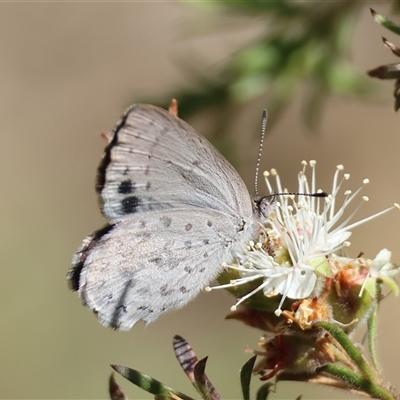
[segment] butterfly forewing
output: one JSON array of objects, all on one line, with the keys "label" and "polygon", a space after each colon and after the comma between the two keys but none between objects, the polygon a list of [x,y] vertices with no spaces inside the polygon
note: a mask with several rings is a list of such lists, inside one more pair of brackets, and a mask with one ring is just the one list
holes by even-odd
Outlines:
[{"label": "butterfly forewing", "polygon": [[215,209],[226,213],[235,218],[250,218],[252,213],[250,197],[244,183],[235,170],[217,150],[204,138],[185,122],[163,110],[149,105],[134,105],[127,110],[121,121],[117,126],[110,144],[106,150],[104,159],[99,168],[98,181],[98,190],[102,197],[104,214],[110,219],[114,219],[131,214],[153,210],[181,208],[192,208]]}]

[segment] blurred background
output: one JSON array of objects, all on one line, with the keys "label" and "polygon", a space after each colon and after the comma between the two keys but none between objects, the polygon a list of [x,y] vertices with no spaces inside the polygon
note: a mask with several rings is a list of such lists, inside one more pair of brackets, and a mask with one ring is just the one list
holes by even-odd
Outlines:
[{"label": "blurred background", "polygon": [[[166,315],[147,327],[140,324],[125,334],[102,327],[75,294],[68,290],[65,277],[72,255],[87,235],[106,223],[99,212],[94,187],[95,172],[105,144],[99,134],[111,130],[127,106],[140,100],[164,106],[175,95],[180,103],[183,117],[218,146],[234,164],[253,193],[254,170],[258,149],[262,109],[267,107],[271,116],[261,165],[262,169],[277,168],[287,189],[296,191],[301,160],[317,159],[318,186],[329,192],[336,164],[343,164],[351,176],[348,188],[356,189],[367,176],[371,182],[363,193],[371,198],[359,217],[366,216],[400,201],[399,173],[400,117],[394,112],[393,81],[374,81],[365,74],[368,69],[397,61],[382,45],[381,35],[400,45],[400,39],[374,22],[368,7],[396,19],[394,4],[363,2],[293,4],[286,7],[260,2],[251,7],[176,2],[86,3],[0,3],[0,78],[1,170],[2,249],[0,349],[0,398],[84,399],[107,398],[107,381],[111,372],[110,363],[125,365],[140,370],[191,396],[195,394],[172,353],[172,336],[177,333],[189,341],[200,358],[209,355],[207,374],[225,399],[240,398],[239,369],[250,356],[244,352],[246,346],[256,348],[260,333],[233,321],[223,321],[234,299],[222,291],[203,294],[182,310]],[[355,230],[349,254],[355,257],[361,250],[371,259],[384,247],[393,251],[393,262],[400,262],[398,230],[400,215],[393,212]],[[391,295],[382,303],[378,346],[386,378],[399,385],[398,369],[400,326],[397,320],[400,299]],[[273,399],[288,399],[303,394],[304,398],[349,398],[349,394],[305,384],[280,383]],[[131,399],[152,398],[120,377],[116,378]]]}]

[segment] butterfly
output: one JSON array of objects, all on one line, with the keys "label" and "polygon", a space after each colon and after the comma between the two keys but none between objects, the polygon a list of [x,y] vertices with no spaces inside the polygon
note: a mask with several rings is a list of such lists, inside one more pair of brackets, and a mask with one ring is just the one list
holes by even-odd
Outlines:
[{"label": "butterfly", "polygon": [[165,312],[181,308],[191,300],[221,272],[223,262],[230,263],[242,250],[246,243],[257,235],[260,225],[265,220],[268,198],[252,199],[242,179],[233,167],[208,141],[185,122],[166,110],[149,105],[135,104],[128,108],[109,137],[109,141],[97,171],[96,187],[102,212],[109,222],[86,238],[72,260],[73,267],[66,276],[70,289],[78,292],[83,304],[93,310],[102,325],[128,331],[137,321],[152,322]]}]

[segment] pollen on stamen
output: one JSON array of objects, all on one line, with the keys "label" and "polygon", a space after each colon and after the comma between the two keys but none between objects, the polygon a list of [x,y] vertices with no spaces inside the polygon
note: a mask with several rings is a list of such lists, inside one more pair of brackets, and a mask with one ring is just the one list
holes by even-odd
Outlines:
[{"label": "pollen on stamen", "polygon": [[205,292],[211,292],[212,288],[209,286],[207,286],[204,288]]},{"label": "pollen on stamen", "polygon": [[274,176],[278,175],[278,173],[276,169],[274,168],[273,167],[270,171],[271,175],[275,175]]},{"label": "pollen on stamen", "polygon": [[362,199],[363,201],[368,202],[369,201],[369,197],[367,196],[363,196]]},{"label": "pollen on stamen", "polygon": [[340,171],[344,170],[344,166],[341,164],[340,164],[336,166],[336,169]]},{"label": "pollen on stamen", "polygon": [[344,174],[344,179],[347,180],[350,178],[350,174],[346,173],[348,174]]},{"label": "pollen on stamen", "polygon": [[347,196],[351,194],[353,192],[350,190],[346,190],[344,193],[345,196]]},{"label": "pollen on stamen", "polygon": [[309,163],[310,166],[313,167],[316,165],[316,161],[314,160],[310,160]]},{"label": "pollen on stamen", "polygon": [[230,309],[230,311],[234,312],[235,311],[237,310],[237,306],[233,305]]},{"label": "pollen on stamen", "polygon": [[368,178],[367,178],[363,180],[363,184],[368,184],[370,182]]},{"label": "pollen on stamen", "polygon": [[400,209],[400,205],[398,203],[394,203],[393,207],[394,205],[394,208],[399,209]]}]

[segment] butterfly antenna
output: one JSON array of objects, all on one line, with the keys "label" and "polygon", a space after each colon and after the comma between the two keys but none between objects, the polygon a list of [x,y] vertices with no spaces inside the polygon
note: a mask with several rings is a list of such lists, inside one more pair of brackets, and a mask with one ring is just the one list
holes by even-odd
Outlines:
[{"label": "butterfly antenna", "polygon": [[304,196],[311,197],[324,198],[329,196],[330,195],[326,192],[320,191],[321,192],[309,193],[290,192],[276,193],[274,193],[270,196],[275,196],[280,195],[285,196]]},{"label": "butterfly antenna", "polygon": [[257,159],[255,175],[255,187],[254,192],[255,190],[255,195],[258,196],[258,182],[259,170],[262,153],[263,145],[265,134],[268,117],[268,113],[266,109],[263,110],[262,121],[261,137],[260,140],[259,151]]}]

